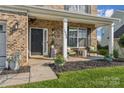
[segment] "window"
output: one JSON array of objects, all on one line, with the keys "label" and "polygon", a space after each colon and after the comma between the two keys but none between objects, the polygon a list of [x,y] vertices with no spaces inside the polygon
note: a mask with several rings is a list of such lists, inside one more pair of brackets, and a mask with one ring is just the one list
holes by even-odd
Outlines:
[{"label": "window", "polygon": [[64,6],[65,10],[70,11],[80,12],[85,13],[91,13],[91,6],[89,5],[66,5]]},{"label": "window", "polygon": [[82,47],[87,45],[87,33],[86,29],[79,29],[79,34],[78,32],[79,37],[78,35],[79,45],[77,46]]},{"label": "window", "polygon": [[74,28],[70,28],[68,32],[68,46],[71,47],[86,47],[87,45],[87,29]]},{"label": "window", "polygon": [[77,29],[69,29],[69,46],[72,47],[77,47]]}]

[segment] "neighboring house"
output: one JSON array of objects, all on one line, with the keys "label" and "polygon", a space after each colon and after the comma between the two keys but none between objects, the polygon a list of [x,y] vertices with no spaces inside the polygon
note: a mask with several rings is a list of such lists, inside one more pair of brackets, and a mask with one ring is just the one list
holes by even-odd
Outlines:
[{"label": "neighboring house", "polygon": [[[117,22],[116,20],[114,23],[114,32],[115,32],[124,25],[124,11],[120,10],[115,10],[111,16],[111,18],[117,18],[121,19],[121,20]],[[107,46],[109,43],[108,39],[109,41],[109,32],[110,28],[108,26],[104,26],[103,25],[102,30],[101,43],[100,41],[101,46]],[[118,34],[117,32],[116,34]]]},{"label": "neighboring house", "polygon": [[[117,22],[118,21],[114,22],[114,48],[118,50],[119,54],[119,57],[123,58],[124,56],[124,49],[123,49],[119,46],[118,41],[121,35],[124,34],[124,11],[120,10],[116,10],[116,12],[115,10],[111,17],[112,18],[117,18],[121,19],[121,20]],[[100,45],[101,43],[101,46],[107,46],[109,43],[109,33],[108,33],[110,29],[108,28],[110,27],[105,26],[102,28],[103,32],[101,41]]]},{"label": "neighboring house", "polygon": [[124,23],[118,30],[114,32],[114,48],[118,51],[119,55],[120,58],[124,58],[124,48],[120,47],[119,43],[119,39],[124,33]]},{"label": "neighboring house", "polygon": [[73,49],[77,49],[81,48],[87,51],[87,47],[92,46],[97,47],[97,45],[96,28],[104,25],[108,25],[111,29],[109,38],[109,54],[113,53],[113,30],[114,26],[111,24],[115,21],[118,21],[118,19],[113,18],[99,17],[95,14],[97,14],[96,6],[75,5],[66,5],[68,6],[63,5],[55,6],[52,5],[48,6],[0,6],[0,67],[5,67],[5,62],[8,57],[12,54],[18,51],[21,53],[21,65],[28,65],[28,59],[32,57],[40,57],[44,56],[48,57],[49,53],[50,53],[50,49],[53,36],[54,34],[55,40],[55,48],[57,49],[57,53],[63,54],[63,56],[66,60],[68,55],[67,51],[68,47]]}]

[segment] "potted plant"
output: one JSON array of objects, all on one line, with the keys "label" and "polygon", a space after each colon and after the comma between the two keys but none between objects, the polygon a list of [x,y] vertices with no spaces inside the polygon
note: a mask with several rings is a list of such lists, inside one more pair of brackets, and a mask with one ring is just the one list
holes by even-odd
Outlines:
[{"label": "potted plant", "polygon": [[20,66],[20,63],[19,65],[21,57],[19,53],[20,52],[16,52],[15,54],[10,56],[7,58],[8,64],[8,68],[12,70],[16,70],[15,71],[19,70]]},{"label": "potted plant", "polygon": [[13,58],[14,57],[10,56],[7,58],[8,64],[8,69],[14,70],[15,64],[13,60]]},{"label": "potted plant", "polygon": [[60,55],[56,56],[56,58],[54,60],[55,65],[59,66],[63,66],[65,63],[65,61],[62,55]]},{"label": "potted plant", "polygon": [[112,62],[113,60],[112,54],[108,55],[107,55],[103,58],[108,62]]},{"label": "potted plant", "polygon": [[50,51],[50,57],[55,57],[56,53],[55,48],[55,41],[54,30],[52,33],[52,40],[50,46],[51,44]]}]

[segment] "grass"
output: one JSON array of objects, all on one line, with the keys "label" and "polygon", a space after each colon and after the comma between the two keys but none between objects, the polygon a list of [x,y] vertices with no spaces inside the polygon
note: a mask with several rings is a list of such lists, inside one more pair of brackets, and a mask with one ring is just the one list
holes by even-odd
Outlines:
[{"label": "grass", "polygon": [[93,88],[96,87],[94,88],[101,87],[99,88],[108,87],[110,88],[115,87],[119,87],[123,88],[124,86],[124,68],[123,66],[120,66],[116,67],[107,67],[101,68],[89,69],[77,71],[64,72],[64,73],[59,74],[59,79],[53,80],[44,81],[38,82],[28,84],[13,86],[10,87],[28,88],[85,88],[85,87],[89,88]]}]

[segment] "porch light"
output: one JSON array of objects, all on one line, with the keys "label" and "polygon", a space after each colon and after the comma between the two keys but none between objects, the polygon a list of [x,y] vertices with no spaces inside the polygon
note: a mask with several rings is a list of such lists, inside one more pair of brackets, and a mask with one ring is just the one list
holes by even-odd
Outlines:
[{"label": "porch light", "polygon": [[55,29],[52,29],[52,39],[55,39],[55,34],[54,36],[55,32]]},{"label": "porch light", "polygon": [[12,32],[14,32],[18,30],[19,23],[20,22],[16,21],[12,28]]}]

